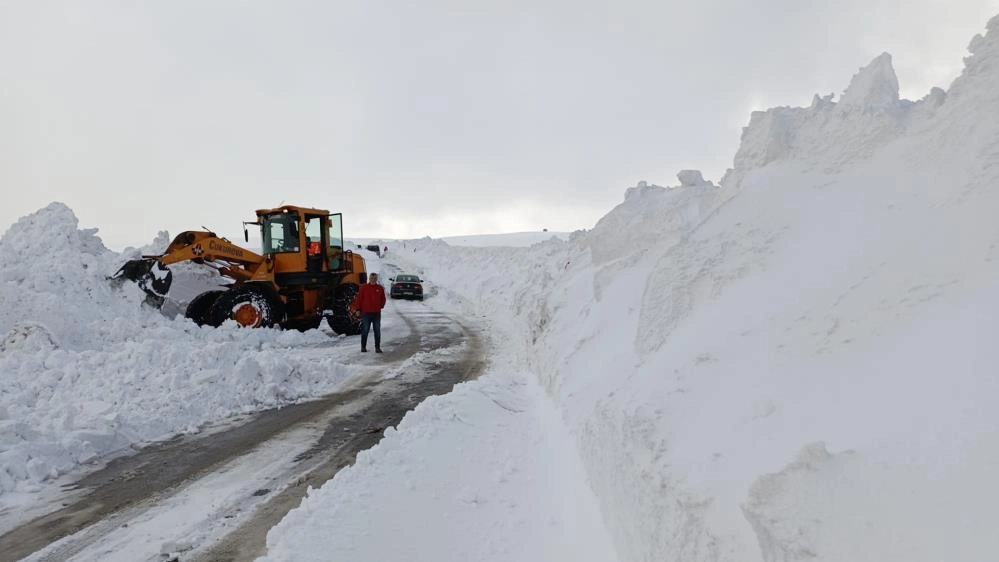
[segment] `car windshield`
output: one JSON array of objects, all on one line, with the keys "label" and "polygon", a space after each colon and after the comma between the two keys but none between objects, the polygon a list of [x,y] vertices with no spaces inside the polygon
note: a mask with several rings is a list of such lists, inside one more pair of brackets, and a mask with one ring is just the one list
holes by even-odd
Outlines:
[{"label": "car windshield", "polygon": [[419,278],[417,276],[407,275],[400,275],[396,277],[396,282],[419,282]]}]

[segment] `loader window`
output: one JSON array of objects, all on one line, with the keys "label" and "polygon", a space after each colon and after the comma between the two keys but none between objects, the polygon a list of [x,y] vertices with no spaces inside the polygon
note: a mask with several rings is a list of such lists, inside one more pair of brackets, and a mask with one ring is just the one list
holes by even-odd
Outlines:
[{"label": "loader window", "polygon": [[263,249],[266,254],[293,252],[299,252],[298,215],[281,213],[265,216],[262,223]]}]

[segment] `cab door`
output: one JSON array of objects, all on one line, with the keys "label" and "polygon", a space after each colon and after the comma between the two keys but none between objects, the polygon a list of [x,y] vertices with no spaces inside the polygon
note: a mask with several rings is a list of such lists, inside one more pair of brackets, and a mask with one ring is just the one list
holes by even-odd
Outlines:
[{"label": "cab door", "polygon": [[332,271],[341,271],[346,268],[343,262],[344,256],[344,247],[342,227],[342,213],[335,213],[327,216],[327,225],[328,254],[330,259],[329,268]]},{"label": "cab door", "polygon": [[328,253],[324,251],[328,243],[326,223],[327,217],[324,215],[305,215],[305,228],[307,264],[307,271],[310,273],[319,273],[329,271]]}]

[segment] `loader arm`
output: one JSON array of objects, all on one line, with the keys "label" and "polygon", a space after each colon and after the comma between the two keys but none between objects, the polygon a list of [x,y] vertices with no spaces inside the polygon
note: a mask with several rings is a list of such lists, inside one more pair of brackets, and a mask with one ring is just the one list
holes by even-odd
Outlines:
[{"label": "loader arm", "polygon": [[220,274],[238,281],[245,281],[251,278],[260,266],[266,262],[265,257],[235,245],[228,240],[217,236],[213,232],[197,231],[189,231],[178,234],[161,256],[142,256],[146,258],[155,258],[163,267],[186,261],[218,263],[218,270]]},{"label": "loader arm", "polygon": [[187,261],[209,265],[217,270],[221,276],[240,282],[249,280],[269,263],[265,257],[235,245],[228,240],[208,231],[188,231],[178,234],[161,255],[145,255],[140,259],[127,261],[112,278],[124,278],[134,281],[148,294],[155,299],[161,300],[168,292],[173,277],[167,266]]}]

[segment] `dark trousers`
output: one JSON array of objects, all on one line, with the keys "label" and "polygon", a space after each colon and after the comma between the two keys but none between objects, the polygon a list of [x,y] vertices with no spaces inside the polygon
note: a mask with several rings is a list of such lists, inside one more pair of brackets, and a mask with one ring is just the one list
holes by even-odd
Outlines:
[{"label": "dark trousers", "polygon": [[364,313],[361,320],[361,339],[362,349],[366,349],[369,329],[369,327],[373,327],[375,347],[376,349],[380,349],[380,321],[381,315],[379,311],[375,313]]}]

